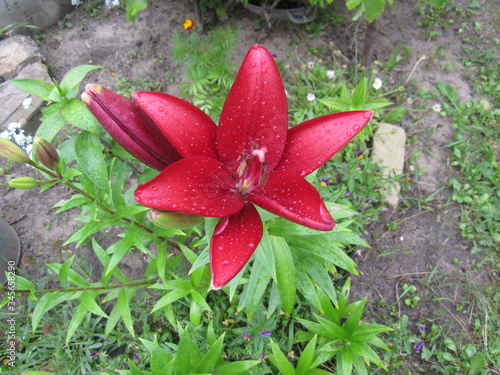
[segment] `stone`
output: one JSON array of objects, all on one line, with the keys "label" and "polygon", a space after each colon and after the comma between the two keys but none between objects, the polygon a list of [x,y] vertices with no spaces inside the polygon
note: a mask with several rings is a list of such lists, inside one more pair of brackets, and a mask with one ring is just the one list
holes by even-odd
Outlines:
[{"label": "stone", "polygon": [[0,283],[5,284],[7,280],[5,273],[9,271],[12,272],[13,267],[17,266],[19,260],[20,254],[20,242],[18,236],[14,230],[4,219],[0,217]]},{"label": "stone", "polygon": [[[373,139],[373,148],[372,155],[373,161],[381,166],[384,175],[388,177],[401,174],[403,171],[405,156],[405,152],[406,134],[404,129],[395,125],[384,123],[379,123]],[[389,205],[390,214],[396,209],[399,203],[399,199],[400,185],[395,182],[384,187],[381,191],[382,198]]]},{"label": "stone", "polygon": [[32,35],[37,29],[25,27],[21,27],[23,23],[31,26],[35,26],[43,29],[55,24],[68,13],[74,9],[70,0],[0,0],[0,25],[3,27],[10,25],[14,25],[13,32],[28,35]]},{"label": "stone", "polygon": [[[20,89],[9,83],[13,79],[20,79],[25,78],[42,80],[49,83],[52,83],[46,67],[42,62],[43,56],[40,50],[30,37],[16,35],[0,41],[0,76],[7,81],[0,84],[0,102],[3,104],[0,107],[0,130],[7,128],[8,124],[14,122],[19,123],[24,129],[36,129],[39,124],[40,109],[45,101]],[[22,103],[25,98],[32,98],[29,108],[23,108]]]}]

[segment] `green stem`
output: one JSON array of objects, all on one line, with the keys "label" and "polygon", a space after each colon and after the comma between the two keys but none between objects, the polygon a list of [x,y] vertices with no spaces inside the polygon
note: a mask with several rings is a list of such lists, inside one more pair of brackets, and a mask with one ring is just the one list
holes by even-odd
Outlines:
[{"label": "green stem", "polygon": [[[113,216],[117,215],[116,211],[115,211],[107,207],[102,203],[98,201],[95,197],[89,194],[71,182],[67,181],[62,183],[69,187],[73,190],[84,196],[93,202],[94,202],[104,211],[108,213]],[[128,223],[131,223],[145,231],[151,234],[155,231],[142,224],[128,218],[122,218],[120,219]],[[62,182],[61,177],[51,171],[43,166],[37,164],[33,164],[33,166],[47,174],[53,177]],[[160,239],[168,242],[172,247],[179,248],[176,242],[164,237],[159,236]],[[54,180],[50,182],[55,182]]]},{"label": "green stem", "polygon": [[[68,288],[59,288],[49,289],[33,290],[29,290],[15,289],[8,292],[13,292],[17,294],[27,294],[32,292],[35,293],[53,293],[72,292],[85,291],[106,290],[110,290],[119,288],[140,286],[145,285],[151,285],[157,282],[156,280],[149,280],[145,281],[137,282],[133,283],[116,285],[96,287],[90,287]],[[6,292],[7,290],[4,286],[4,290],[0,291],[1,292]]]}]

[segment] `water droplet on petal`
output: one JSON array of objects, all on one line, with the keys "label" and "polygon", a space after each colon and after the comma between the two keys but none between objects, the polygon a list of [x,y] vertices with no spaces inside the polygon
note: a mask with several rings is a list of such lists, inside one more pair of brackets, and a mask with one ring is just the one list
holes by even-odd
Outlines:
[{"label": "water droplet on petal", "polygon": [[360,130],[360,126],[358,125],[354,125],[353,128],[353,130],[357,132],[358,131]]}]

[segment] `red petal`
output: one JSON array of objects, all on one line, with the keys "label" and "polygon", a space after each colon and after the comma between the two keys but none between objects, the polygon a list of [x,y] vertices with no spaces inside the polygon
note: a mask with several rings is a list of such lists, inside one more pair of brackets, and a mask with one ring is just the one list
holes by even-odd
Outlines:
[{"label": "red petal", "polygon": [[258,213],[253,204],[247,203],[240,212],[232,216],[221,219],[216,226],[211,242],[210,249],[210,259],[212,278],[212,289],[220,289],[234,278],[240,271],[251,257],[261,240],[263,232],[262,222]]},{"label": "red petal", "polygon": [[265,146],[268,151],[266,156],[268,170],[272,170],[278,163],[281,157],[286,140],[286,133],[288,126],[287,102],[284,88],[279,71],[271,54],[262,46],[254,45],[248,52],[241,66],[235,82],[228,95],[222,111],[219,123],[217,138],[220,158],[232,172],[236,172],[238,165],[237,161],[242,154],[250,154],[253,147],[261,148]]},{"label": "red petal", "polygon": [[123,96],[113,92],[97,84],[87,84],[86,91],[81,98],[104,128],[125,150],[145,164],[157,170],[161,170],[176,161],[182,158],[180,154],[167,139],[157,126],[137,104],[129,100]]},{"label": "red petal", "polygon": [[178,98],[164,93],[148,92],[138,92],[132,94],[132,97],[139,105],[154,121],[184,158],[197,155],[202,155],[218,159],[216,143],[216,138],[217,126],[203,111],[191,104]]},{"label": "red petal", "polygon": [[275,170],[286,170],[304,176],[312,172],[324,164],[353,138],[368,122],[373,115],[373,111],[354,111],[350,112],[343,112],[322,116],[302,123],[288,130],[286,146],[281,161]]},{"label": "red petal", "polygon": [[194,156],[194,157],[182,159],[166,168],[156,177],[150,181],[139,185],[134,194],[135,200],[144,206],[164,210],[183,212],[208,217],[222,217],[231,215],[241,210],[244,205],[244,201],[240,195],[235,189],[235,183],[225,166],[217,160],[203,156]]},{"label": "red petal", "polygon": [[334,221],[325,205],[321,199],[319,192],[303,178],[293,173],[286,171],[276,171],[270,173],[266,185],[255,190],[246,196],[247,200],[256,204],[266,210],[289,220],[313,229],[325,231],[334,229]]}]

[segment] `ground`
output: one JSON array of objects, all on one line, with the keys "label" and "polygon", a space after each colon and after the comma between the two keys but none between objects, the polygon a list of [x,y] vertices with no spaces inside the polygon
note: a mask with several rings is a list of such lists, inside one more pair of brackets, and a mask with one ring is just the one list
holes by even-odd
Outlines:
[{"label": "ground", "polygon": [[[419,150],[423,152],[412,162],[423,173],[403,195],[399,208],[389,220],[397,225],[395,229],[388,231],[386,222],[374,224],[367,228],[366,239],[372,247],[355,253],[353,258],[359,266],[359,277],[353,277],[352,300],[367,297],[372,315],[388,310],[384,305],[392,305],[398,315],[407,314],[413,326],[438,319],[449,324],[452,330],[469,335],[472,323],[467,315],[457,312],[455,308],[465,298],[465,283],[472,280],[480,287],[482,282],[488,280],[488,271],[475,271],[472,265],[481,258],[470,253],[473,243],[463,240],[459,231],[460,207],[449,202],[448,179],[456,173],[447,163],[448,150],[445,146],[452,141],[451,119],[429,111],[424,115],[415,111],[408,114],[401,124],[413,142],[407,146],[407,157]],[[103,69],[90,73],[85,82],[96,82],[113,89],[120,77],[166,83],[166,93],[179,94],[183,66],[173,64],[169,53],[172,47],[170,39],[173,32],[183,32],[182,23],[185,18],[195,18],[191,3],[175,0],[154,2],[146,11],[140,13],[134,26],[127,24],[123,10],[109,8],[107,16],[101,19],[90,17],[80,8],[64,19],[72,28],[54,27],[45,31],[40,46],[52,72],[58,80],[70,69],[82,64],[102,65]],[[443,81],[454,87],[463,102],[476,95],[465,77],[465,68],[459,64],[463,55],[462,40],[471,30],[461,34],[456,32],[462,20],[456,18],[453,27],[439,28],[437,39],[430,38],[417,23],[424,17],[418,15],[416,2],[398,1],[378,19],[371,55],[371,61],[387,61],[397,44],[408,47],[409,60],[395,69],[388,78],[387,86],[405,80],[414,67],[413,75],[405,88],[411,92],[427,89],[436,93],[436,82]],[[22,241],[21,271],[36,277],[44,277],[44,263],[64,261],[68,254],[87,250],[62,245],[78,224],[68,212],[55,215],[53,205],[61,199],[67,199],[71,193],[64,188],[56,186],[40,196],[36,190],[25,191],[10,189],[1,184],[0,189],[2,215],[16,230]],[[329,26],[312,38],[300,26],[282,22],[270,30],[253,30],[257,17],[238,6],[227,20],[218,23],[236,25],[241,28],[236,56],[239,61],[251,44],[259,43],[291,64],[297,64],[296,55],[304,62],[317,57],[308,53],[312,47],[332,46],[346,57],[346,63],[355,64],[363,45],[365,22],[344,22],[337,27]],[[417,307],[411,308],[398,298],[402,293],[404,284],[416,285],[420,300]],[[126,260],[131,276],[135,271],[140,275],[145,264],[139,255],[130,254]],[[14,165],[9,174],[17,177],[33,173],[28,167]],[[433,195],[434,199],[421,209],[410,203]],[[479,19],[486,28],[489,24],[485,14],[479,14]],[[338,4],[335,11],[349,17],[349,13]],[[424,54],[427,58],[414,66]],[[439,52],[440,46],[445,53],[444,57]],[[434,103],[428,101],[428,110]]]}]

